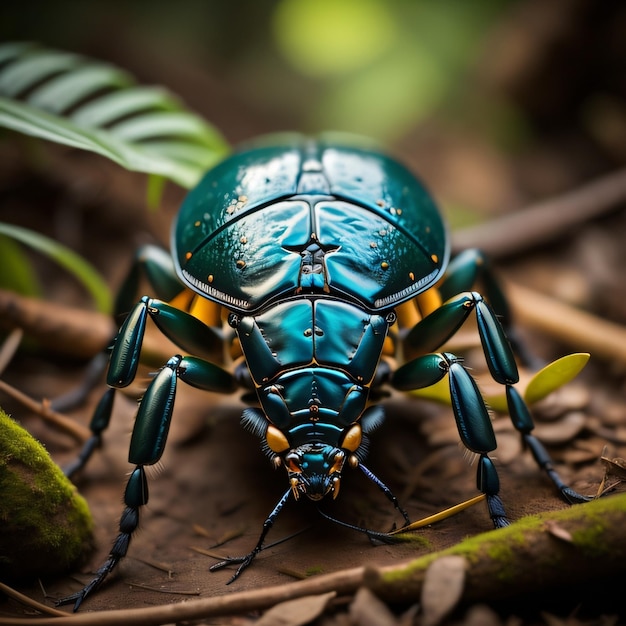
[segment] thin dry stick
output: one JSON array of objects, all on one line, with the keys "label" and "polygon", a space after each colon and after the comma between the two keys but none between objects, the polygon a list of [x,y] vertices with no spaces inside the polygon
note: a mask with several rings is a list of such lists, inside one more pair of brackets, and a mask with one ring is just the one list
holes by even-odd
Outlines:
[{"label": "thin dry stick", "polygon": [[28,597],[0,581],[0,591],[7,596],[16,600],[22,604],[45,615],[50,615],[58,617],[66,617],[67,614],[57,609],[47,606]]},{"label": "thin dry stick", "polygon": [[39,402],[33,399],[4,381],[0,380],[0,391],[2,391],[38,415],[58,429],[68,434],[80,443],[84,443],[91,435],[91,431],[86,427],[66,416],[51,409],[46,401]]},{"label": "thin dry stick", "polygon": [[82,358],[89,358],[106,348],[114,333],[114,322],[108,315],[65,306],[57,303],[22,296],[6,290],[0,290],[0,327],[5,329],[22,328],[26,334],[40,342],[42,346],[60,353]]},{"label": "thin dry stick", "polygon": [[515,317],[521,325],[535,328],[559,340],[573,349],[588,352],[595,356],[614,362],[626,365],[626,328],[570,306],[555,299],[514,283],[507,282],[505,286]]},{"label": "thin dry stick", "polygon": [[517,254],[560,237],[574,227],[594,218],[607,213],[626,201],[626,169],[618,171],[600,178],[573,191],[479,225],[453,233],[453,251],[458,252],[468,248],[480,248],[493,260]]},{"label": "thin dry stick", "polygon": [[339,594],[354,593],[362,582],[365,569],[360,567],[292,583],[240,592],[220,596],[149,608],[102,611],[93,613],[66,614],[66,618],[40,619],[8,619],[0,618],[0,626],[153,626],[222,615],[240,614],[255,610],[262,610],[291,599],[335,591]]},{"label": "thin dry stick", "polygon": [[22,328],[14,328],[9,334],[0,348],[0,375],[1,375],[13,358],[21,343],[24,334]]}]

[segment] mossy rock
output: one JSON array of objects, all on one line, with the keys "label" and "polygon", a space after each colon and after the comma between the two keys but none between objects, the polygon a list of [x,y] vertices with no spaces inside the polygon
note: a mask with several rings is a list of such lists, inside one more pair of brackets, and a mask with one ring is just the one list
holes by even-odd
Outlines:
[{"label": "mossy rock", "polygon": [[93,546],[93,522],[86,503],[39,442],[0,409],[0,580],[9,581],[32,579],[39,577],[60,574],[67,571],[87,555]]}]

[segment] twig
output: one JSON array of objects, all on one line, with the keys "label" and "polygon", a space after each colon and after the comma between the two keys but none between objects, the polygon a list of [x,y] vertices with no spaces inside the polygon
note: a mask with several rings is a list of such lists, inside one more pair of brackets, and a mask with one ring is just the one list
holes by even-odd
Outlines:
[{"label": "twig", "polygon": [[26,334],[36,339],[42,346],[60,353],[81,358],[89,358],[106,348],[114,333],[114,325],[112,319],[105,314],[84,310],[34,298],[28,298],[6,290],[0,290],[0,327],[5,329],[22,328]]},{"label": "twig", "polygon": [[[100,611],[50,619],[0,619],[0,626],[147,626],[262,610],[288,600],[335,591],[340,595],[351,595],[362,585],[371,586],[379,597],[386,601],[415,602],[420,595],[426,570],[431,563],[442,556],[453,554],[464,556],[469,561],[463,596],[465,600],[488,602],[502,597],[545,591],[553,586],[590,580],[599,575],[608,576],[623,572],[623,564],[626,558],[626,544],[623,540],[623,529],[626,522],[626,494],[620,494],[558,511],[526,517],[506,528],[488,532],[466,540],[449,549],[421,557],[410,562],[378,569],[359,567],[290,583],[157,607]],[[572,543],[555,538],[552,529],[556,523],[571,535]]]},{"label": "twig", "polygon": [[508,282],[505,285],[507,294],[510,300],[515,318],[523,326],[535,328],[561,341],[575,350],[590,352],[593,356],[626,365],[626,329],[622,326],[613,323],[568,305],[551,297],[514,283]]},{"label": "twig", "polygon": [[467,564],[466,583],[463,592],[463,601],[478,602],[515,597],[526,597],[554,586],[563,587],[604,577],[609,579],[623,575],[626,546],[623,540],[623,528],[626,521],[626,494],[620,494],[547,514],[526,517],[506,528],[482,534],[463,541],[449,549],[417,559],[405,565],[369,570],[365,573],[365,583],[379,596],[389,602],[415,601],[420,596],[428,567],[433,561],[444,556],[455,555],[465,557]]},{"label": "twig", "polygon": [[54,426],[70,435],[80,443],[84,443],[91,435],[91,431],[86,427],[66,416],[51,409],[49,405],[46,401],[38,402],[4,381],[0,380],[0,390],[10,396]]},{"label": "twig", "polygon": [[591,219],[607,213],[626,201],[626,169],[618,171],[600,178],[573,191],[473,227],[464,229],[453,233],[453,250],[457,252],[469,248],[480,247],[492,260],[514,255],[562,236],[574,227]]},{"label": "twig", "polygon": [[64,617],[68,615],[64,612],[41,603],[28,597],[7,585],[1,582],[0,583],[0,591],[7,596],[12,598],[24,605],[41,613],[59,617]]},{"label": "twig", "polygon": [[14,328],[9,334],[0,348],[0,376],[11,361],[17,350],[18,349],[23,337],[23,330],[19,328]]}]

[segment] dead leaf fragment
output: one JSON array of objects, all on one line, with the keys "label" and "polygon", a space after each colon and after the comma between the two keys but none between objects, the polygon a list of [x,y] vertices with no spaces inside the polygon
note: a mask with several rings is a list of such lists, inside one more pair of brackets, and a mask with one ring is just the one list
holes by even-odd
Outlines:
[{"label": "dead leaf fragment", "polygon": [[264,613],[260,619],[256,622],[256,626],[302,626],[312,621],[321,615],[326,608],[329,602],[336,596],[336,592],[332,591],[327,593],[318,595],[306,596],[277,604]]},{"label": "dead leaf fragment", "polygon": [[365,587],[361,587],[357,592],[349,608],[349,612],[351,623],[361,626],[392,626],[399,622],[389,609],[375,594]]},{"label": "dead leaf fragment", "polygon": [[560,540],[568,543],[572,543],[573,539],[569,531],[568,531],[553,520],[548,520],[546,523],[546,529],[549,534],[556,538]]},{"label": "dead leaf fragment", "polygon": [[610,459],[606,457],[602,456],[601,459],[605,467],[606,474],[609,476],[614,476],[622,480],[626,480],[626,460],[621,458],[616,458]]},{"label": "dead leaf fragment", "polygon": [[462,595],[464,587],[467,567],[467,560],[461,556],[445,556],[434,561],[428,568],[426,572],[421,595],[421,604],[423,613],[422,620],[422,626],[435,626],[455,608]]}]

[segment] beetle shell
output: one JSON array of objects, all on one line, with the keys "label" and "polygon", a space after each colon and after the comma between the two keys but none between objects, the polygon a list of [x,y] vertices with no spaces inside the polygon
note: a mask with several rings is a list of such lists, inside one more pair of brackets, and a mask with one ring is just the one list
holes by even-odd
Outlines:
[{"label": "beetle shell", "polygon": [[[446,228],[430,195],[408,170],[387,156],[364,148],[340,147],[320,141],[301,140],[283,146],[255,146],[231,156],[209,172],[184,201],[173,230],[172,249],[179,276],[190,289],[237,312],[251,313],[308,288],[357,303],[370,313],[391,308],[434,285],[445,269],[449,254]],[[323,271],[308,264],[323,264]],[[309,247],[311,259],[306,261]]]}]

